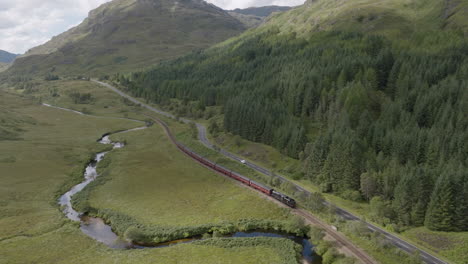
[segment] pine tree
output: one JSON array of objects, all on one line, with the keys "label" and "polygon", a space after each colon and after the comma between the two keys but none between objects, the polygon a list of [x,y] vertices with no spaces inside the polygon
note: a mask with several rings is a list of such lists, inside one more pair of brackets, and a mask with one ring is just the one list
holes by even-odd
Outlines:
[{"label": "pine tree", "polygon": [[375,172],[369,172],[361,174],[360,181],[360,190],[361,192],[368,201],[374,196],[378,193],[378,187],[379,183],[376,176]]},{"label": "pine tree", "polygon": [[412,180],[411,182],[412,175],[407,172],[403,176],[403,177],[395,189],[394,195],[395,199],[393,202],[393,207],[397,214],[399,222],[405,225],[411,225],[411,212],[413,204],[413,198],[412,196],[413,192],[412,190],[414,186]]},{"label": "pine tree", "polygon": [[462,187],[457,196],[457,204],[455,214],[455,225],[457,229],[457,231],[468,231],[468,182],[466,181],[465,180],[464,185],[462,181],[461,183]]},{"label": "pine tree", "polygon": [[425,225],[428,229],[439,231],[454,231],[455,227],[455,196],[454,189],[449,174],[444,174],[446,175],[441,176],[437,182],[429,204],[428,209],[426,214]]}]

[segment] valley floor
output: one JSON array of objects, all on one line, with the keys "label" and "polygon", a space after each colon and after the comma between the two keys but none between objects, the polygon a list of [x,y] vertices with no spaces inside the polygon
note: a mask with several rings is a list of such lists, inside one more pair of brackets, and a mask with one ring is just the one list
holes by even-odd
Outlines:
[{"label": "valley floor", "polygon": [[[1,130],[0,147],[0,237],[0,263],[146,263],[284,263],[281,249],[273,246],[248,246],[238,245],[229,247],[195,244],[187,244],[158,249],[130,250],[112,250],[84,235],[79,229],[78,224],[67,220],[56,204],[58,197],[76,183],[82,181],[82,169],[93,154],[103,150],[103,146],[96,142],[104,133],[141,126],[141,124],[124,119],[98,118],[41,106],[40,102],[57,103],[64,107],[74,106],[76,110],[98,115],[129,117],[138,117],[132,113],[134,106],[123,104],[119,98],[86,82],[49,82],[34,92],[33,96],[6,89],[0,91],[0,126]],[[90,201],[93,206],[107,208],[132,215],[142,223],[162,225],[188,225],[246,218],[286,220],[287,211],[249,191],[239,188],[236,184],[213,173],[190,161],[170,145],[159,127],[155,126],[147,130],[118,136],[127,141],[128,147],[110,155],[109,171],[105,172],[109,180],[92,192]],[[74,91],[93,91],[93,104],[75,105],[67,95]],[[56,91],[61,96],[52,96]]]}]

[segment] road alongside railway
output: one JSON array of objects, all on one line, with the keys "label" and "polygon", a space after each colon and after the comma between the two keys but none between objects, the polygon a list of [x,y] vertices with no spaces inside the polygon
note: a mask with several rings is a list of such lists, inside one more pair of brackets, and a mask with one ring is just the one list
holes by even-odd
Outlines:
[{"label": "road alongside railway", "polygon": [[[409,243],[401,239],[395,235],[389,233],[383,229],[370,223],[366,222],[367,228],[372,232],[377,232],[381,234],[395,246],[408,253],[411,254],[416,251],[419,253],[423,261],[428,264],[448,264],[448,263]],[[170,118],[175,118],[175,116],[169,113],[160,110],[143,103],[131,96],[108,84],[94,80],[92,81],[108,88],[136,104],[141,106],[151,111]],[[199,132],[199,140],[207,147],[213,149],[213,146],[207,137],[206,127],[201,124],[195,123]],[[350,245],[350,250],[360,259],[365,263],[376,263],[362,251],[346,240],[346,243]],[[335,206],[338,215],[347,220],[361,221],[360,218],[341,208]],[[271,171],[248,161],[243,164],[263,174],[271,175]],[[219,152],[223,155],[239,162],[244,159],[236,155],[223,149],[222,148]],[[300,186],[291,182],[295,187],[296,189],[301,191],[310,196],[310,191],[306,190]],[[280,175],[275,175],[283,181],[289,181],[288,179]],[[298,213],[302,215],[306,214],[315,219],[316,218],[304,211]],[[183,118],[179,119],[186,123],[192,122],[190,120]],[[330,205],[330,202],[324,201],[325,204]],[[329,229],[328,224],[327,232],[334,231]],[[368,260],[362,258],[362,255],[366,256]],[[353,249],[360,251],[361,252],[354,252]],[[336,232],[335,232],[339,236],[343,236]]]}]

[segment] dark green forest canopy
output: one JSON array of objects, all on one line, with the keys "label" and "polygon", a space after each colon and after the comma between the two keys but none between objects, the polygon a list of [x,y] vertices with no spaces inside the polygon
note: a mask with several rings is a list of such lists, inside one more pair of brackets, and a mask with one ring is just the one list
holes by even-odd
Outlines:
[{"label": "dark green forest canopy", "polygon": [[162,104],[173,98],[197,101],[201,108],[215,105],[224,107],[224,129],[247,139],[272,145],[289,156],[303,158],[304,176],[322,187],[322,191],[336,193],[351,199],[369,200],[377,218],[384,223],[392,222],[407,226],[425,225],[431,229],[449,231],[468,230],[468,47],[468,43],[462,33],[435,31],[414,34],[411,39],[391,40],[381,36],[349,32],[334,32],[316,33],[309,39],[296,38],[295,34],[285,35],[271,30],[224,46],[193,54],[161,65],[148,72],[135,73],[129,76],[116,76],[117,80],[134,94]]}]

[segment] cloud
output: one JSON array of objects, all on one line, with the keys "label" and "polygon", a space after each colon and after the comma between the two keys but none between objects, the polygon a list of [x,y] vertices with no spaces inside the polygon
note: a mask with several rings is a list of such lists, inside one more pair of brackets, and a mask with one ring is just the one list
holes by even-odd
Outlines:
[{"label": "cloud", "polygon": [[[31,48],[42,44],[59,34],[78,24],[86,18],[89,11],[110,0],[0,0],[0,49],[15,53],[23,53]],[[278,5],[301,5],[305,0],[209,0],[207,1],[225,9],[245,8],[253,6]]]},{"label": "cloud", "polygon": [[52,37],[61,33],[73,26],[81,22],[87,15],[90,10],[95,8],[102,4],[110,0],[0,0],[0,49],[15,53],[23,53],[27,50],[33,47],[44,43]]}]

